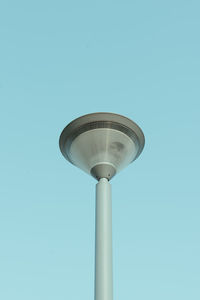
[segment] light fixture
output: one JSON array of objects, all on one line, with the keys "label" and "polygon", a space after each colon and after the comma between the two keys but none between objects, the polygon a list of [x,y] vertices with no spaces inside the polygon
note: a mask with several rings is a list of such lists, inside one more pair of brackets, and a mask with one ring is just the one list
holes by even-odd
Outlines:
[{"label": "light fixture", "polygon": [[59,142],[61,152],[66,159],[73,164],[94,177],[99,181],[96,186],[96,213],[95,260],[95,300],[113,300],[112,275],[112,218],[111,195],[111,187],[109,180],[132,162],[139,156],[143,149],[145,140],[142,130],[132,120],[120,115],[112,113],[93,113],[85,115],[74,120],[65,127],[61,134]]}]

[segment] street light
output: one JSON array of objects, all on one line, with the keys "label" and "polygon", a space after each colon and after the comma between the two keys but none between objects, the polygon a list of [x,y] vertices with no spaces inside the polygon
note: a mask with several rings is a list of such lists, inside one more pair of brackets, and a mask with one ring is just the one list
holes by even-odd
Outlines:
[{"label": "street light", "polygon": [[112,268],[112,218],[111,195],[111,186],[109,182],[114,175],[118,173],[132,162],[139,156],[143,149],[145,141],[143,133],[136,123],[126,117],[112,113],[93,113],[85,115],[74,120],[65,127],[60,136],[59,144],[61,152],[66,159],[73,164],[94,177],[98,180],[96,187],[96,206],[95,259],[95,300],[113,300]]}]

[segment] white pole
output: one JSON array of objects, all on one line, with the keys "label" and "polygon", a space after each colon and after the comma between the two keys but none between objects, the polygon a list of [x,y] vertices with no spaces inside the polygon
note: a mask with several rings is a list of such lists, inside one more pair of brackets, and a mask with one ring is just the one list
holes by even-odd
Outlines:
[{"label": "white pole", "polygon": [[95,256],[95,300],[113,300],[113,291],[112,268],[112,213],[111,190],[111,186],[106,178],[101,178],[96,187],[96,225]]}]

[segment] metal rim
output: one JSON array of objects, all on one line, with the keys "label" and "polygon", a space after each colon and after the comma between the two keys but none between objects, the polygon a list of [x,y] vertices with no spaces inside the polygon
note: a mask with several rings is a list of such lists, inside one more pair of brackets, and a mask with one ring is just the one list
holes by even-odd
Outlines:
[{"label": "metal rim", "polygon": [[93,129],[104,128],[109,128],[117,130],[123,132],[133,140],[133,142],[137,142],[139,146],[138,152],[134,160],[138,157],[144,148],[145,140],[143,132],[137,124],[128,118],[118,114],[105,112],[101,112],[97,113],[93,113],[85,115],[75,119],[66,126],[63,130],[60,136],[59,143],[60,148],[61,152],[66,159],[72,163],[73,163],[64,149],[64,146],[67,142],[67,148],[70,149],[71,144],[76,137],[82,133]]}]

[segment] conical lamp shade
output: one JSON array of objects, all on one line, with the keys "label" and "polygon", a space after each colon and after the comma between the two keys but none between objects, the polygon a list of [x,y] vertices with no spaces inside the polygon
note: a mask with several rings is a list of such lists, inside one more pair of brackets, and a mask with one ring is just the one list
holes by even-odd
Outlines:
[{"label": "conical lamp shade", "polygon": [[[98,165],[107,166],[106,177],[110,179],[114,174],[119,172],[137,158],[137,157],[141,152],[144,145],[144,137],[140,128],[132,121],[122,116],[109,113],[96,113],[94,114],[90,114],[79,118],[70,123],[63,131],[60,138],[60,149],[65,158],[78,167],[87,173],[91,175],[91,170]],[[110,166],[110,172],[108,166]]]}]

